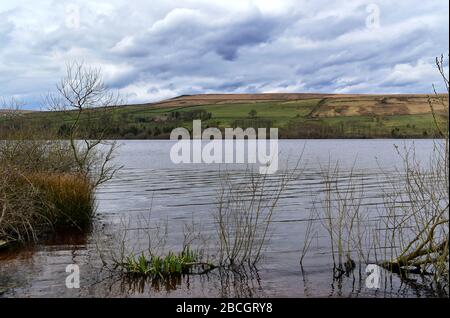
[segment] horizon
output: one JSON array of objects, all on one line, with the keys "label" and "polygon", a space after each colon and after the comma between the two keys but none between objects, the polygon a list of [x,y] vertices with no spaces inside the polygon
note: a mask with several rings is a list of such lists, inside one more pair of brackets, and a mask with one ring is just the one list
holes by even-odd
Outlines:
[{"label": "horizon", "polygon": [[[194,94],[186,94],[164,99],[150,102],[134,103],[127,103],[116,105],[108,106],[111,107],[144,106],[156,106],[165,102],[173,100],[180,99],[187,97],[204,96],[227,96],[236,95],[240,96],[259,95],[293,95],[291,96],[300,95],[311,95],[326,96],[329,98],[334,96],[339,97],[350,97],[368,96],[366,97],[375,96],[412,96],[416,97],[421,96],[432,96],[435,94],[413,93],[389,93],[385,94],[367,93],[316,93],[312,92],[304,93],[295,92],[289,93],[278,93],[216,93]],[[29,112],[38,111],[45,111],[54,112],[55,110],[40,108],[35,107],[27,108],[27,104],[20,107],[19,111]],[[0,112],[8,111],[8,109],[2,108],[0,106]],[[440,95],[447,95],[444,93],[437,93]],[[265,100],[261,100],[262,102]]]},{"label": "horizon", "polygon": [[22,99],[29,109],[39,109],[43,94],[52,91],[64,72],[65,63],[77,60],[102,69],[106,84],[126,97],[129,105],[160,101],[182,95],[225,93],[288,93],[375,94],[431,94],[433,82],[442,90],[434,65],[435,56],[447,54],[449,45],[448,13],[449,3],[414,1],[400,1],[393,4],[388,1],[338,1],[333,3],[285,0],[274,4],[264,0],[206,2],[201,0],[185,1],[155,1],[150,5],[138,0],[130,9],[123,0],[91,2],[81,0],[74,3],[47,0],[37,3],[27,0],[15,1],[5,0],[0,5],[0,97]]}]

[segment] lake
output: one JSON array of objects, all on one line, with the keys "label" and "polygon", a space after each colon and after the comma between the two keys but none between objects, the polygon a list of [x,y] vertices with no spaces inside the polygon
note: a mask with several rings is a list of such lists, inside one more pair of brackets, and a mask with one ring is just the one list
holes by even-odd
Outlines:
[{"label": "lake", "polygon": [[[437,296],[426,288],[418,280],[410,283],[402,283],[395,274],[383,273],[381,288],[367,288],[365,265],[358,266],[350,275],[337,281],[333,279],[333,269],[329,243],[324,232],[318,232],[312,242],[301,269],[299,261],[311,209],[321,194],[323,183],[321,172],[330,161],[339,163],[342,178],[345,183],[345,172],[351,171],[364,180],[364,194],[363,207],[370,213],[376,213],[382,206],[383,189],[386,184],[386,177],[402,164],[394,144],[401,147],[415,145],[416,155],[426,163],[433,147],[433,140],[279,140],[280,170],[290,174],[299,161],[295,176],[281,196],[275,211],[270,229],[270,238],[263,252],[263,258],[256,268],[244,275],[230,272],[212,271],[208,275],[186,276],[178,280],[161,284],[156,282],[130,281],[103,269],[99,255],[105,248],[104,244],[114,242],[114,234],[126,230],[127,234],[126,246],[138,250],[147,244],[146,227],[152,228],[160,224],[166,224],[168,234],[165,250],[180,250],[183,239],[183,227],[193,224],[204,237],[214,237],[215,231],[213,212],[216,208],[219,180],[224,170],[236,182],[248,182],[244,178],[246,165],[192,164],[175,165],[170,160],[169,154],[173,141],[121,141],[115,160],[122,168],[115,178],[96,191],[97,214],[90,234],[59,233],[38,245],[0,254],[0,296],[5,297],[241,297],[415,297]],[[80,265],[80,289],[67,289],[65,283],[67,275],[65,269],[68,264]],[[280,174],[268,175],[269,184],[278,178]]]}]

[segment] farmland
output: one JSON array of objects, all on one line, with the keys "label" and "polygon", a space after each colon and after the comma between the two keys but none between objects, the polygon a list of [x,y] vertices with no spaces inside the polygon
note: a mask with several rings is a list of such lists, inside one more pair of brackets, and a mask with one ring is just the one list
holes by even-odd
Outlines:
[{"label": "farmland", "polygon": [[[221,129],[229,127],[279,128],[279,138],[428,138],[436,135],[434,120],[426,95],[344,95],[322,94],[208,94],[183,96],[155,103],[118,106],[106,108],[95,108],[85,111],[82,116],[82,128],[79,133],[81,137],[94,138],[99,135],[112,139],[168,139],[173,128],[182,127],[192,130],[192,119],[202,119],[202,127],[217,127]],[[74,118],[74,112],[46,111],[22,112],[14,116],[4,110],[0,115],[0,133],[4,138],[20,131],[31,130],[35,133],[45,134],[55,132],[59,137],[64,138]],[[435,112],[438,119],[448,115],[439,107]]]}]

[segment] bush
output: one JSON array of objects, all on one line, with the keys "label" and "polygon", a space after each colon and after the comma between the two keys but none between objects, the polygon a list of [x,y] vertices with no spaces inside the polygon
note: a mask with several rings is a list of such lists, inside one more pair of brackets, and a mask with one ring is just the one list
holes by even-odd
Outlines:
[{"label": "bush", "polygon": [[0,241],[4,241],[8,242],[15,241],[27,241],[36,240],[39,229],[50,225],[50,221],[44,216],[42,205],[37,204],[37,198],[39,198],[39,193],[31,184],[25,181],[18,170],[14,169],[2,169],[0,165]]},{"label": "bush", "polygon": [[8,167],[18,169],[23,172],[72,172],[77,170],[77,164],[72,151],[68,142],[60,141],[48,141],[28,139],[26,140],[9,140],[0,141],[0,166],[7,168]]},{"label": "bush", "polygon": [[[35,239],[49,227],[62,226],[75,226],[81,228],[87,226],[93,214],[93,193],[97,186],[111,179],[119,168],[111,164],[117,143],[105,141],[102,137],[111,125],[113,118],[106,112],[113,106],[121,104],[122,100],[118,94],[109,90],[103,82],[100,70],[85,66],[81,63],[67,63],[66,74],[57,86],[57,92],[48,94],[45,99],[48,108],[63,114],[73,110],[76,115],[70,126],[60,126],[59,135],[67,136],[68,140],[55,140],[58,131],[53,132],[42,128],[38,131],[31,129],[22,129],[13,134],[9,134],[7,140],[0,141],[0,241],[23,241]],[[91,121],[94,107],[96,116],[99,111],[105,110],[98,121]],[[6,108],[13,110],[13,118],[20,118],[13,103]],[[89,139],[78,140],[79,136],[87,135]],[[138,127],[130,127],[136,136]]]},{"label": "bush", "polygon": [[75,227],[83,230],[88,226],[94,213],[94,203],[93,194],[95,185],[91,175],[80,172],[79,167],[68,142],[60,141],[44,141],[28,139],[24,140],[4,141],[0,142],[0,240],[10,242],[18,242],[35,241],[44,233],[57,227]]}]

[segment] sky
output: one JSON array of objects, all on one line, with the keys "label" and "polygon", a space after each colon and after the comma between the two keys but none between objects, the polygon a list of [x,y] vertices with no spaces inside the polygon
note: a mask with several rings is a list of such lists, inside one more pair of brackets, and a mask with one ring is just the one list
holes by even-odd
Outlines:
[{"label": "sky", "polygon": [[23,0],[0,0],[0,97],[21,99],[30,108],[42,108],[43,94],[53,90],[64,73],[66,62],[82,61],[87,65],[101,68],[105,83],[112,89],[117,90],[131,103],[151,102],[186,94],[223,93],[315,92],[320,93],[431,93],[433,82],[442,88],[440,79],[434,65],[434,58],[442,53],[448,56],[449,46],[449,2],[445,0],[349,1],[299,0],[190,0],[186,1],[160,0],[145,1],[109,0],[105,1]]}]

